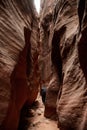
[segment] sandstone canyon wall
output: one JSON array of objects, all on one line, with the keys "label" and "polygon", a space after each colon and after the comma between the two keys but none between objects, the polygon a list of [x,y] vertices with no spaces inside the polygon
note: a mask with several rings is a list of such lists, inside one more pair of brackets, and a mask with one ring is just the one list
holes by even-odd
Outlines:
[{"label": "sandstone canyon wall", "polygon": [[31,105],[35,100],[36,99],[39,87],[39,75],[38,58],[39,52],[38,54],[39,37],[38,20],[36,12],[33,4],[33,0],[24,0],[26,1],[20,0],[0,0],[0,129],[7,130],[16,130],[18,126],[21,108],[22,108],[24,104]]},{"label": "sandstone canyon wall", "polygon": [[77,0],[46,0],[44,4],[43,10],[41,11],[40,24],[41,26],[40,31],[41,53],[40,60],[42,64],[41,63],[40,69],[42,73],[41,77],[44,81],[47,88],[46,102],[45,107],[45,115],[46,117],[50,117],[55,116],[57,111],[58,127],[62,130],[87,130],[87,124],[86,126],[87,120],[87,87],[86,89],[87,73],[86,67],[87,65],[87,53],[86,49],[87,31],[87,1]]},{"label": "sandstone canyon wall", "polygon": [[[17,130],[19,121],[20,113],[21,110],[24,105],[30,106],[35,100],[37,96],[39,89],[39,83],[41,83],[41,87],[44,85],[47,89],[45,107],[45,116],[55,118],[58,120],[58,127],[62,130],[87,130],[87,124],[86,126],[87,118],[87,90],[86,86],[87,78],[87,53],[86,49],[87,31],[87,4],[86,0],[42,0],[40,19],[40,25],[33,4],[33,0],[1,0],[0,3],[0,130]],[[39,26],[41,27],[39,31]],[[38,70],[40,66],[40,71]]]},{"label": "sandstone canyon wall", "polygon": [[[55,4],[55,0],[49,1],[46,0],[43,5],[43,8],[41,12],[40,23],[40,41],[41,45],[40,62],[41,63],[40,66],[41,77],[42,83],[42,87],[43,85],[49,89],[51,90],[47,91],[46,105],[44,106],[46,107],[45,111],[45,115],[48,117],[54,114],[55,112],[56,114],[55,108],[56,110],[56,106],[55,103],[56,105],[57,93],[58,87],[55,86],[58,86],[57,78],[56,69],[55,71],[53,64],[52,66],[51,53],[52,52],[51,49],[52,45],[51,44],[53,32],[52,15],[52,14],[54,7],[53,5]],[[54,96],[51,95],[53,94]]]}]

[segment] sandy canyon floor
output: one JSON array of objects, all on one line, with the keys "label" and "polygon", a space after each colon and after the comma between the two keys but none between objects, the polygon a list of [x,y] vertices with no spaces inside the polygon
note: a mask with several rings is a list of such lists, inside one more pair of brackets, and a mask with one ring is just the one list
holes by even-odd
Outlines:
[{"label": "sandy canyon floor", "polygon": [[28,115],[25,116],[25,119],[23,119],[21,124],[19,130],[59,130],[57,127],[57,122],[53,120],[48,119],[44,117],[44,105],[43,104],[40,96],[39,95],[36,101],[32,107],[30,110],[29,108]]}]

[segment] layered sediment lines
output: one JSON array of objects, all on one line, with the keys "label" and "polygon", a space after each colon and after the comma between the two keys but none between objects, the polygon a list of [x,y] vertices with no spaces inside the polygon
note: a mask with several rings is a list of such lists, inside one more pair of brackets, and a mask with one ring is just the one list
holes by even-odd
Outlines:
[{"label": "layered sediment lines", "polygon": [[2,126],[4,130],[10,129],[14,129],[16,130],[18,126],[19,118],[21,109],[26,102],[27,100],[27,104],[30,105],[33,103],[37,96],[39,83],[39,77],[38,56],[38,49],[37,49],[39,41],[38,26],[38,20],[36,12],[33,3],[33,1],[29,0],[24,1],[20,0],[19,1],[15,0],[1,0],[0,3],[0,126]]},{"label": "layered sediment lines", "polygon": [[[69,1],[69,0],[53,0],[49,2],[45,1],[43,9],[41,15],[41,31],[42,53],[43,51],[41,58],[42,63],[46,62],[44,70],[42,67],[43,73],[42,78],[45,79],[45,83],[47,84],[47,94],[46,101],[45,116],[50,117],[56,113],[52,113],[53,108],[58,111],[57,112],[58,122],[58,127],[62,130],[86,130],[87,112],[86,108],[87,104],[86,99],[87,99],[86,88],[87,75],[86,66],[87,66],[86,61],[86,36],[87,26],[86,22],[87,18],[87,2],[81,0],[77,1],[73,0]],[[46,68],[47,68],[48,65],[49,67],[45,73]],[[49,79],[47,76],[46,78],[45,74],[48,76],[49,74]]]}]

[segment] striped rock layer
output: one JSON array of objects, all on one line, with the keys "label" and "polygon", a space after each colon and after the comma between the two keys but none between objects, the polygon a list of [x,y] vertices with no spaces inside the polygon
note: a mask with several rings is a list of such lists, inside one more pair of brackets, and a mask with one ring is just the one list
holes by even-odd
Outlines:
[{"label": "striped rock layer", "polygon": [[36,12],[33,4],[33,0],[24,0],[26,1],[20,0],[0,0],[0,129],[7,130],[16,130],[18,127],[20,112],[22,108],[25,104],[30,105],[34,102],[37,96],[39,85],[39,76],[38,57],[39,53],[38,52],[39,39],[38,28],[38,20]]},{"label": "striped rock layer", "polygon": [[47,92],[45,110],[45,116],[47,117],[51,117],[55,115],[57,115],[58,123],[58,127],[62,130],[87,130],[87,87],[86,89],[87,83],[87,50],[87,43],[86,45],[87,37],[87,1],[85,0],[50,0],[50,2],[46,0],[43,6],[44,6],[41,12],[40,23],[41,23],[40,34],[40,40],[42,44],[41,47],[41,64],[40,68],[42,72],[42,81],[43,79],[47,88]]}]

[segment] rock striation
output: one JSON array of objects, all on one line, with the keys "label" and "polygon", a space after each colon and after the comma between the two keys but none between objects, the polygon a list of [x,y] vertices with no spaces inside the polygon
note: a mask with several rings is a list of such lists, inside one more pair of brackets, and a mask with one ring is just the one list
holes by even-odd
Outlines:
[{"label": "rock striation", "polygon": [[50,0],[50,2],[47,0],[44,4],[43,10],[41,12],[40,24],[41,26],[40,32],[41,50],[41,55],[40,59],[42,63],[40,67],[40,68],[42,72],[42,80],[44,80],[47,87],[47,91],[45,109],[45,116],[48,117],[52,117],[57,111],[58,123],[58,127],[62,130],[86,130],[87,128],[86,121],[87,123],[87,113],[86,106],[87,108],[87,103],[86,98],[87,100],[87,90],[86,86],[87,78],[87,72],[86,68],[87,64],[86,42],[87,24],[87,4],[86,0],[82,1],[83,0]]},{"label": "rock striation", "polygon": [[1,0],[0,3],[0,129],[7,130],[15,130],[19,127],[18,126],[20,115],[21,110],[24,105],[28,105],[30,106],[35,100],[37,96],[39,89],[39,72],[38,59],[39,51],[38,53],[39,37],[39,31],[38,20],[36,12],[33,4],[33,0],[24,0],[26,1],[20,0]]},{"label": "rock striation", "polygon": [[[58,86],[59,82],[57,81],[58,77],[58,76],[56,72],[54,65],[53,67],[53,63],[52,60],[53,60],[51,55],[55,55],[56,54],[52,54],[52,45],[53,29],[53,20],[52,20],[53,18],[52,13],[54,9],[55,6],[53,6],[55,2],[55,0],[47,1],[48,0],[44,1],[43,8],[41,12],[40,21],[40,40],[41,46],[40,61],[41,65],[40,63],[40,68],[42,84],[40,85],[44,86],[43,85],[47,87],[48,89],[46,95],[47,98],[46,99],[45,108],[46,106],[45,112],[45,116],[47,117],[51,117],[49,116],[54,115],[55,112],[56,114],[56,103],[58,90]],[[55,38],[53,41],[54,42]],[[53,48],[55,48],[54,46]],[[55,53],[54,51],[53,53]],[[54,62],[56,62],[55,60]],[[52,96],[53,95],[55,96]]]},{"label": "rock striation", "polygon": [[87,87],[87,53],[86,49],[87,33],[87,1],[85,0],[42,0],[41,5],[40,24],[33,4],[33,0],[0,0],[0,130],[17,130],[19,122],[21,111],[23,108],[30,107],[37,97],[39,91],[39,87],[46,87],[46,101],[44,101],[45,107],[45,111],[44,115],[53,119],[58,119],[58,126],[60,130],[87,130]]}]

